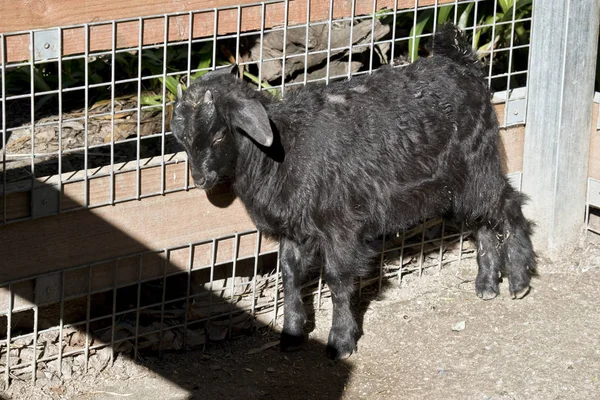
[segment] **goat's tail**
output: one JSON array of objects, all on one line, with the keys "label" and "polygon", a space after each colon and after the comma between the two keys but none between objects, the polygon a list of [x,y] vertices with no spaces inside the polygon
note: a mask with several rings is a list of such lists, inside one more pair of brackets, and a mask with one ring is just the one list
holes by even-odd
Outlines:
[{"label": "goat's tail", "polygon": [[444,23],[435,35],[433,41],[433,52],[435,56],[439,55],[447,57],[457,62],[467,66],[475,66],[479,65],[476,55],[464,34],[457,26],[451,23]]}]

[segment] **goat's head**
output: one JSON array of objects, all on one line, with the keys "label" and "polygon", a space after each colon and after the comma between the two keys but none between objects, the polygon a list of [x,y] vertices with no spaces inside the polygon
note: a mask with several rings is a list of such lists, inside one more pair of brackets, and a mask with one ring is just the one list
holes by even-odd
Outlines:
[{"label": "goat's head", "polygon": [[199,188],[208,190],[221,180],[233,176],[235,171],[235,164],[238,152],[237,139],[233,136],[239,133],[245,134],[260,145],[270,147],[273,141],[273,134],[265,108],[257,99],[248,94],[248,90],[241,81],[237,82],[230,72],[238,69],[234,67],[207,73],[200,79],[193,82],[185,93],[178,87],[177,100],[174,108],[171,126],[175,137],[185,148],[191,168],[191,172],[195,185]]}]

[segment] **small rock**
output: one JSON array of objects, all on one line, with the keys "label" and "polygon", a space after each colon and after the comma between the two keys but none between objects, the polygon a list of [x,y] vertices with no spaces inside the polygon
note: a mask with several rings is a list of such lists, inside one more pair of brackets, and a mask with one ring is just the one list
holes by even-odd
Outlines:
[{"label": "small rock", "polygon": [[61,370],[63,379],[70,379],[72,376],[72,369],[70,364],[64,361],[63,360],[62,371]]},{"label": "small rock", "polygon": [[573,370],[574,368],[574,366],[572,362],[568,363],[568,364],[566,368],[568,370]]},{"label": "small rock", "polygon": [[63,386],[53,386],[49,388],[54,394],[59,395],[63,395],[65,392],[65,387]]},{"label": "small rock", "polygon": [[457,323],[452,327],[452,331],[459,332],[465,329],[466,325],[466,323],[464,320]]},{"label": "small rock", "polygon": [[275,369],[271,367],[268,367],[266,371],[270,373],[274,373],[275,371]]},{"label": "small rock", "polygon": [[209,324],[208,329],[208,336],[209,340],[214,341],[219,341],[224,340],[227,336],[228,330],[227,326],[216,326],[218,325]]},{"label": "small rock", "polygon": [[86,355],[84,354],[78,354],[73,360],[73,365],[79,367],[84,367],[86,363]]}]

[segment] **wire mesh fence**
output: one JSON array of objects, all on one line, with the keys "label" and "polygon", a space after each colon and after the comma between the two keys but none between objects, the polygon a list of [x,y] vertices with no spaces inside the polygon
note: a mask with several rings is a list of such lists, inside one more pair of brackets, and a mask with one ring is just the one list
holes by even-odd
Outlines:
[{"label": "wire mesh fence", "polygon": [[[227,7],[0,34],[2,143],[2,224],[6,224],[69,211],[96,208],[191,189],[186,158],[171,136],[169,121],[177,83],[187,84],[210,70],[237,63],[240,76],[258,89],[280,97],[304,84],[319,84],[369,73],[385,63],[400,67],[430,53],[429,43],[438,22],[453,21],[469,35],[485,66],[502,127],[524,124],[531,8],[515,2],[484,1],[386,2],[289,1],[278,0]],[[136,358],[141,351],[157,352],[197,347],[276,322],[282,302],[277,247],[256,231],[243,231],[158,250],[154,249],[0,283],[0,363],[7,386],[11,379],[35,379],[42,371],[64,377],[109,365],[116,353],[125,352]],[[372,244],[381,252],[371,275],[359,283],[359,291],[388,279],[443,266],[475,251],[464,239],[469,232],[449,221],[432,220],[400,234],[383,236]],[[304,289],[319,307],[328,292],[320,276],[314,276]],[[512,176],[514,185],[520,188],[520,174]]]},{"label": "wire mesh fence", "polygon": [[[310,1],[290,3],[281,0],[185,13],[161,15],[1,34],[2,113],[2,223],[6,223],[69,210],[109,205],[189,189],[189,177],[173,183],[170,178],[174,164],[187,162],[170,135],[170,115],[177,83],[187,84],[208,71],[230,63],[237,63],[243,76],[260,90],[269,90],[277,96],[306,83],[325,82],[370,73],[382,64],[403,65],[428,54],[428,43],[439,21],[453,21],[464,28],[486,65],[488,81],[502,110],[502,126],[524,123],[525,99],[523,88],[526,84],[531,8],[514,6],[504,10],[498,2],[458,1],[400,8],[397,1],[383,7],[380,2],[352,2],[344,8],[333,1],[315,11]],[[42,214],[19,204],[19,193],[30,191],[33,197],[41,182],[79,201],[66,203],[61,194]],[[131,179],[131,187],[123,190],[122,183]],[[326,19],[314,21],[320,14]],[[156,183],[150,176],[158,175]]]},{"label": "wire mesh fence", "polygon": [[[201,348],[210,343],[253,332],[257,328],[280,324],[283,291],[280,278],[277,248],[272,242],[265,242],[259,231],[248,231],[156,251],[148,251],[0,284],[0,362],[6,386],[14,379],[34,381],[44,374],[67,377],[87,372],[90,368],[98,372],[112,363],[117,354],[124,353],[137,360],[140,353],[159,355],[164,351],[170,351]],[[474,256],[474,246],[464,240],[469,232],[463,233],[464,227],[440,220],[431,220],[401,234],[383,237],[372,245],[380,251],[380,257],[373,266],[373,273],[357,282],[359,295],[367,288],[380,288],[384,279],[396,279],[399,285],[406,274],[420,274],[426,269],[436,270],[449,263]],[[330,294],[320,274],[316,272],[303,287],[304,298],[318,310]],[[242,243],[251,244],[252,253],[241,254]]]}]

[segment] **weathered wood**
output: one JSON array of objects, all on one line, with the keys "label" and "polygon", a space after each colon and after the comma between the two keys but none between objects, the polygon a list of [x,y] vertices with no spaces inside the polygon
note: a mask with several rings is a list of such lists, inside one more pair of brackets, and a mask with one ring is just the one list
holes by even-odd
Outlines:
[{"label": "weathered wood", "polygon": [[[223,35],[238,32],[238,14],[237,7],[217,11],[215,16],[215,8],[241,5],[239,27],[241,32],[259,30],[264,23],[265,29],[284,25],[285,2],[267,3],[263,22],[262,6],[254,0],[224,0],[214,1],[204,0],[167,3],[155,0],[131,0],[125,8],[121,1],[113,0],[98,2],[82,2],[75,0],[37,0],[34,6],[26,0],[0,2],[0,11],[3,21],[0,33],[5,33],[74,25],[158,15],[160,17],[143,19],[143,45],[163,43],[165,34],[165,19],[162,15],[202,10],[194,13],[191,32],[193,38],[211,37],[215,35],[214,22],[217,17],[217,35]],[[139,45],[140,21],[120,21],[116,25],[116,48],[135,47]],[[7,62],[27,60],[31,56],[29,32],[21,35],[6,37]],[[91,25],[89,29],[89,52],[112,49],[112,23]],[[85,52],[85,26],[62,29],[62,55]],[[168,16],[168,42],[187,41],[190,31],[189,14]],[[306,24],[307,0],[290,0],[288,7],[288,25]],[[329,0],[311,0],[310,5],[310,18],[311,22],[329,19]],[[350,17],[352,8],[352,1],[336,0],[333,4],[333,19]],[[357,1],[354,15],[365,15],[373,12],[373,2]],[[394,8],[394,0],[378,0],[376,6],[377,10]],[[397,9],[413,8],[416,2],[412,0],[397,0]],[[418,7],[436,4],[436,0],[419,0]],[[437,4],[454,3],[454,0],[438,0]]]},{"label": "weathered wood", "polygon": [[572,246],[578,239],[584,225],[583,214],[587,183],[593,95],[599,20],[599,4],[597,0],[582,0],[575,4],[568,0],[556,0],[552,2],[536,2],[533,12],[532,33],[530,55],[529,90],[523,173],[523,190],[531,199],[525,209],[526,215],[537,224],[534,239],[535,248],[553,253]]},{"label": "weathered wood", "polygon": [[500,130],[500,145],[501,155],[504,171],[507,174],[518,172],[522,171],[523,165],[523,153],[524,131],[524,126],[515,126]]},{"label": "weathered wood", "polygon": [[[133,201],[87,210],[75,211],[21,223],[8,224],[0,229],[0,242],[2,246],[2,257],[0,261],[0,282],[31,276],[144,251],[155,250],[221,236],[255,228],[239,200],[235,200],[227,207],[214,206],[211,202],[225,204],[230,201],[230,195],[223,193],[208,197],[204,191],[195,190],[177,192],[164,196],[157,196],[138,201]],[[244,241],[239,253],[246,256],[254,254],[254,244]],[[217,256],[217,261],[225,261],[231,258],[231,246],[222,245],[224,251]],[[173,257],[170,262],[174,267],[185,268],[188,259]],[[205,261],[205,249],[197,255]]]}]

